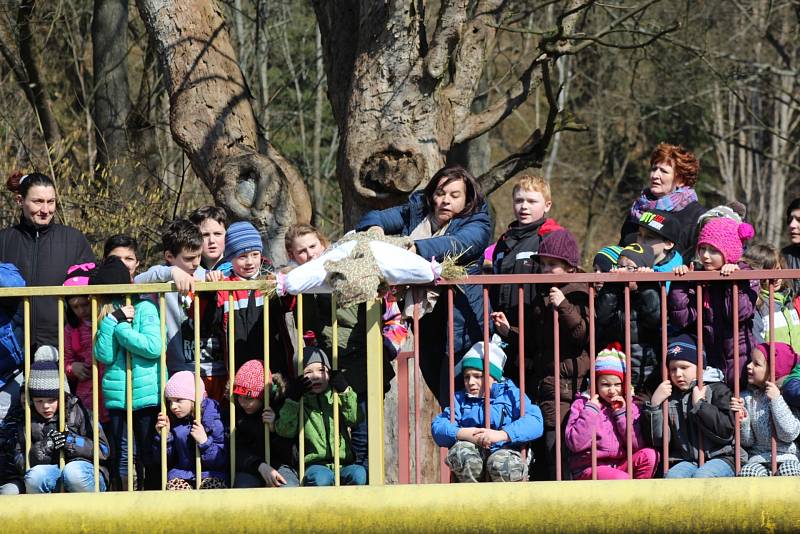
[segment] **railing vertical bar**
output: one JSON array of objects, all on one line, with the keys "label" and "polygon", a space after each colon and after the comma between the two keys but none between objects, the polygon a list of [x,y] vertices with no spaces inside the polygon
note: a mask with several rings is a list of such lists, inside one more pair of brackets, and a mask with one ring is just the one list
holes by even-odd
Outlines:
[{"label": "railing vertical bar", "polygon": [[[65,399],[65,380],[64,357],[65,353],[64,336],[64,328],[65,298],[61,296],[58,300],[58,372],[59,381],[58,402],[58,428],[60,432],[65,432],[65,414],[66,410]],[[64,448],[59,449],[59,466],[62,470],[65,465]],[[60,491],[64,491],[63,484]]]},{"label": "railing vertical bar", "polygon": [[[92,350],[92,417],[93,439],[93,465],[94,491],[99,493],[100,485],[99,446],[99,390],[100,386],[99,381],[99,371],[98,364],[94,350]],[[90,295],[91,311],[91,338],[93,347],[97,331],[97,322],[98,310],[96,297]]]},{"label": "railing vertical bar", "polygon": [[[740,398],[740,350],[738,341],[739,337],[739,323],[738,319],[739,309],[739,297],[738,292],[735,287],[732,293],[732,306],[734,321],[733,320],[734,373],[733,394],[735,398]],[[741,469],[741,420],[742,414],[737,413],[734,422],[735,426],[734,430],[735,448],[734,452],[735,456],[735,470],[737,477]]]},{"label": "railing vertical bar", "polygon": [[555,466],[556,478],[557,482],[562,480],[561,451],[561,420],[560,397],[560,334],[558,310],[556,306],[553,306],[554,363],[553,374],[554,372],[554,403],[555,419],[554,423],[555,439]]},{"label": "railing vertical bar", "polygon": [[[135,446],[134,448],[135,438],[133,428],[133,417],[132,374],[132,355],[130,351],[126,351],[126,418],[127,440],[127,491],[134,491],[134,483],[135,467],[134,462]],[[125,299],[125,305],[130,307],[131,303],[130,294],[126,294]]]},{"label": "railing vertical bar", "polygon": [[484,285],[483,288],[483,382],[484,408],[484,426],[487,430],[491,428],[491,412],[490,403],[491,397],[490,374],[490,363],[489,356],[491,351],[489,337],[489,298],[488,287]]},{"label": "railing vertical bar", "polygon": [[[235,319],[233,319],[234,302],[234,291],[228,291],[228,308],[230,312],[228,323],[228,352],[228,360],[227,364],[228,368],[229,386],[229,416],[230,426],[229,430],[230,452],[231,487],[234,487],[236,470],[236,423],[235,396],[233,393],[233,384],[235,376]],[[264,394],[264,404],[265,408],[269,406],[268,394],[269,390],[265,387]],[[265,447],[268,447],[268,424],[265,424]],[[267,306],[264,306],[264,315],[266,315]],[[266,332],[264,339],[268,339]]]},{"label": "railing vertical bar", "polygon": [[[667,317],[668,317],[667,302],[667,291],[666,284],[662,283],[660,287],[661,296],[661,370],[662,382],[669,380],[669,372],[667,362],[668,334]],[[662,403],[662,450],[663,472],[665,477],[669,470],[669,417],[668,406],[670,400],[668,396]]]},{"label": "railing vertical bar", "polygon": [[[167,407],[164,392],[167,379],[166,375],[167,371],[166,358],[167,339],[166,322],[167,315],[166,304],[166,293],[159,293],[159,304],[160,332],[162,347],[159,365],[159,388],[160,412],[168,417]],[[167,483],[167,449],[168,431],[166,427],[163,427],[160,432],[160,459],[161,489],[166,491]]]},{"label": "railing vertical bar", "polygon": [[415,481],[416,484],[422,484],[421,472],[420,423],[421,390],[420,385],[420,369],[419,365],[420,355],[419,339],[420,335],[419,328],[419,303],[415,303],[413,310],[414,350],[414,369],[413,373],[414,393],[414,447]]},{"label": "railing vertical bar", "polygon": [[[592,283],[588,284],[589,300],[589,344],[590,366],[590,397],[592,400],[597,392],[596,387],[596,371],[595,367],[596,357],[596,348],[595,295],[595,287]],[[591,466],[592,480],[597,480],[597,441],[596,428],[592,427],[591,455]]]},{"label": "railing vertical bar", "polygon": [[[298,377],[303,377],[304,344],[303,329],[303,294],[297,294],[297,333],[298,355],[297,361]],[[299,466],[299,477],[302,483],[305,473],[305,445],[304,441],[305,433],[304,399],[301,395],[299,410],[298,448]]]},{"label": "railing vertical bar", "polygon": [[[264,407],[268,408],[270,404],[269,396],[271,391],[272,382],[270,368],[270,307],[268,301],[266,287],[264,293],[264,303],[262,308],[263,330],[263,359],[265,387],[264,390]],[[233,327],[231,327],[229,341],[229,377],[235,376],[235,332]],[[271,430],[268,424],[264,424],[264,431],[265,463],[271,466]],[[235,426],[231,426],[232,439],[231,444],[234,462],[235,460]],[[231,420],[235,421],[235,406],[231,403]],[[231,300],[229,306],[232,310],[233,306],[233,301]]]},{"label": "railing vertical bar", "polygon": [[[696,285],[696,299],[697,321],[697,350],[698,354],[697,373],[697,387],[703,389],[703,374],[705,366],[703,355],[703,319],[704,315],[703,298],[703,286],[699,281]],[[705,460],[703,450],[703,439],[702,434],[698,434],[698,465],[703,466]]]},{"label": "railing vertical bar", "polygon": [[[194,312],[193,316],[194,326],[194,358],[195,402],[194,411],[195,421],[197,425],[202,426],[202,411],[201,406],[203,398],[201,391],[201,383],[202,385],[200,362],[201,353],[200,338],[200,302],[199,293],[194,293],[193,308]],[[201,455],[199,449],[199,445],[195,441],[195,459],[196,481],[196,489],[200,489],[202,484],[202,466]]]},{"label": "railing vertical bar", "polygon": [[[775,302],[774,287],[773,280],[768,280],[769,290],[769,356],[769,370],[770,368],[769,378],[770,382],[775,383],[776,378],[775,371],[775,331],[774,333],[775,323],[774,310]],[[771,472],[773,476],[777,475],[777,444],[775,424],[773,417],[771,424]],[[734,337],[734,344],[738,346],[738,337]],[[738,317],[734,316],[734,321],[738,322]],[[736,287],[734,284],[734,292],[737,292]]]},{"label": "railing vertical bar", "polygon": [[[524,417],[525,413],[525,404],[524,400],[526,395],[524,352],[525,342],[525,323],[524,312],[525,308],[524,297],[524,285],[518,285],[518,326],[519,330],[518,339],[518,364],[519,376],[520,402],[520,418]],[[523,448],[522,455],[523,465],[527,465],[527,448]]]},{"label": "railing vertical bar", "polygon": [[24,336],[24,380],[25,384],[24,391],[24,423],[25,445],[25,465],[26,471],[30,469],[30,462],[31,434],[31,411],[30,402],[29,385],[31,362],[31,340],[30,317],[30,297],[23,297],[23,303],[24,325],[23,324]]},{"label": "railing vertical bar", "polygon": [[625,403],[626,402],[625,412],[626,416],[626,455],[628,475],[632,480],[633,476],[632,447],[633,449],[632,436],[633,432],[632,423],[633,419],[632,415],[631,366],[631,334],[630,330],[631,312],[631,293],[630,281],[624,287],[625,340],[625,365],[626,371],[624,375]]},{"label": "railing vertical bar", "polygon": [[368,302],[366,311],[367,327],[367,353],[373,356],[367,360],[368,445],[369,467],[368,477],[370,486],[383,486],[385,477],[384,448],[384,404],[383,381],[383,347],[381,303],[375,299]]},{"label": "railing vertical bar", "polygon": [[411,475],[409,438],[410,434],[409,400],[409,383],[408,362],[407,353],[399,353],[397,359],[398,410],[398,426],[399,428],[397,446],[398,462],[398,480],[400,484],[410,484]]},{"label": "railing vertical bar", "polygon": [[[339,408],[339,394],[333,389],[333,409],[334,431],[334,464],[335,486],[340,486],[340,431]],[[332,361],[333,369],[338,370],[338,326],[337,299],[335,294],[331,296],[331,308],[332,340]]]},{"label": "railing vertical bar", "polygon": [[[454,289],[448,286],[448,313],[448,374],[449,372],[448,381],[449,390],[448,394],[450,413],[450,420],[453,424],[455,420],[454,407],[455,383],[455,361],[454,338],[454,320],[453,316],[454,294]],[[440,478],[442,483],[449,483],[451,474],[449,468],[444,462],[447,452],[445,449],[440,449],[440,457],[441,473]]]}]

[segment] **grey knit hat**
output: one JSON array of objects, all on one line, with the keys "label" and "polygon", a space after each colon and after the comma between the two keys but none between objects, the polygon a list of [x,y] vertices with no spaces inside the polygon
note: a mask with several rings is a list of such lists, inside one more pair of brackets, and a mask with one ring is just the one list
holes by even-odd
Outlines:
[{"label": "grey knit hat", "polygon": [[59,374],[57,362],[52,360],[41,360],[32,362],[30,373],[28,379],[28,389],[31,397],[37,397],[54,398],[58,397],[59,389]]},{"label": "grey knit hat", "polygon": [[327,355],[321,348],[313,346],[307,346],[303,348],[303,367],[304,369],[312,363],[320,363],[325,367],[329,369],[331,368],[331,364]]}]

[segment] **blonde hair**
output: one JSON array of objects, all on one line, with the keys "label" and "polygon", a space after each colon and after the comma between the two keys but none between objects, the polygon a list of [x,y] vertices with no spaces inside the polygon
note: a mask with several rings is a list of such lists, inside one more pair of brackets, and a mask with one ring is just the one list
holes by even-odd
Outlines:
[{"label": "blonde hair", "polygon": [[[757,270],[772,270],[785,268],[784,259],[779,249],[770,243],[762,242],[758,242],[750,245],[742,256],[742,260],[752,269]],[[769,287],[769,280],[762,280],[760,283],[760,288],[766,291]],[[781,291],[785,290],[788,286],[787,280],[783,280],[779,289]],[[757,299],[757,306],[763,305],[761,294]]]},{"label": "blonde hair", "polygon": [[95,342],[100,332],[99,325],[106,316],[114,312],[116,308],[113,302],[111,295],[102,295],[97,298],[98,302],[98,313],[97,322],[98,328],[95,337]]},{"label": "blonde hair", "polygon": [[287,229],[284,240],[285,250],[290,255],[294,240],[303,236],[310,234],[315,234],[324,248],[329,248],[330,243],[326,236],[314,226],[309,224],[302,223],[298,224],[294,224]]},{"label": "blonde hair", "polygon": [[532,175],[522,175],[517,180],[512,191],[512,196],[516,194],[519,190],[538,192],[541,193],[546,203],[547,202],[551,202],[551,191],[549,183],[542,176]]}]

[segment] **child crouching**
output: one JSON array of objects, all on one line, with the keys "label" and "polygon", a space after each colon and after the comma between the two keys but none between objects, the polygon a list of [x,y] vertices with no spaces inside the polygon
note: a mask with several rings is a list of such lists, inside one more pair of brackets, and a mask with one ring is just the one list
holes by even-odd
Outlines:
[{"label": "child crouching", "polygon": [[[627,422],[626,415],[626,402],[624,394],[625,355],[616,348],[610,347],[599,352],[595,360],[596,392],[590,399],[587,395],[578,397],[572,405],[565,435],[566,445],[571,453],[569,462],[574,480],[592,479],[591,455],[593,430],[596,430],[597,480],[628,479],[626,441]],[[639,407],[633,402],[631,407],[633,479],[652,478],[656,469],[658,456],[654,449],[645,447],[639,425]]]},{"label": "child crouching", "polygon": [[[496,342],[490,343],[490,375],[486,377],[490,391],[490,428],[485,428],[485,413],[483,364],[484,342],[478,342],[466,353],[461,362],[465,390],[456,392],[453,406],[454,422],[450,421],[450,407],[446,408],[431,424],[433,439],[440,446],[449,448],[445,462],[460,482],[479,482],[485,479],[486,470],[490,481],[514,482],[527,480],[528,464],[523,461],[520,451],[543,434],[543,421],[540,409],[527,398],[511,380],[502,378],[507,356]],[[525,415],[521,415],[520,405],[524,401]]]},{"label": "child crouching", "polygon": [[201,489],[226,488],[227,452],[223,427],[217,401],[206,397],[205,388],[201,381],[201,425],[194,420],[195,396],[195,375],[189,371],[176,372],[168,381],[164,391],[170,415],[159,413],[155,427],[157,433],[154,444],[154,455],[160,458],[161,428],[167,428],[167,451],[168,475],[167,490],[186,490],[196,487],[195,454],[195,443],[201,455]]},{"label": "child crouching", "polygon": [[[77,397],[64,393],[64,407],[60,407],[58,398],[59,388],[58,365],[52,360],[33,362],[28,382],[28,388],[32,404],[30,432],[31,446],[29,455],[30,467],[24,475],[24,481],[27,493],[52,493],[62,485],[66,492],[94,492],[93,447],[91,421],[88,413]],[[16,458],[17,466],[20,472],[24,472],[25,432],[20,430]],[[98,428],[100,460],[107,460],[110,451],[102,428]],[[99,489],[104,492],[107,488],[108,472],[102,465],[100,471]],[[63,432],[58,430],[58,409],[65,409],[65,426]],[[62,470],[59,466],[59,457],[63,450],[65,465]]]},{"label": "child crouching", "polygon": [[797,447],[794,441],[800,434],[800,411],[788,405],[781,394],[778,384],[790,373],[797,362],[797,356],[790,346],[784,343],[775,342],[774,346],[775,350],[775,382],[770,381],[769,344],[763,343],[754,347],[751,360],[746,366],[748,387],[741,397],[731,399],[731,411],[741,414],[741,446],[746,450],[748,458],[746,465],[742,466],[739,476],[748,477],[763,477],[772,475],[769,469],[771,463],[771,441],[773,428],[777,443],[776,450],[777,476],[800,476],[800,463],[797,456]]},{"label": "child crouching", "polygon": [[287,438],[294,438],[299,434],[301,398],[303,409],[305,456],[303,460],[306,467],[302,485],[307,486],[333,486],[335,482],[334,467],[334,444],[333,389],[339,394],[340,412],[339,458],[341,463],[340,478],[341,485],[365,485],[367,481],[367,470],[361,465],[353,463],[355,459],[350,443],[349,429],[358,423],[357,396],[341,372],[332,371],[327,354],[317,347],[303,347],[303,375],[294,379],[287,390],[286,399],[276,422],[277,435]]}]

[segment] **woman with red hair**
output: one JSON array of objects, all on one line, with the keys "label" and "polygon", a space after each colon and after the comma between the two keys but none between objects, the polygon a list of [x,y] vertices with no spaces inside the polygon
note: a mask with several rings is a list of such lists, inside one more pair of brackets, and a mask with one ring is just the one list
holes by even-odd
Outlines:
[{"label": "woman with red hair", "polygon": [[651,154],[649,184],[642,192],[641,196],[634,202],[621,230],[621,242],[625,242],[626,236],[637,233],[638,229],[637,221],[645,211],[659,210],[669,212],[678,220],[681,231],[676,247],[687,263],[694,255],[698,218],[707,210],[699,203],[694,187],[697,181],[700,165],[695,155],[681,146],[664,143],[659,143]]}]

